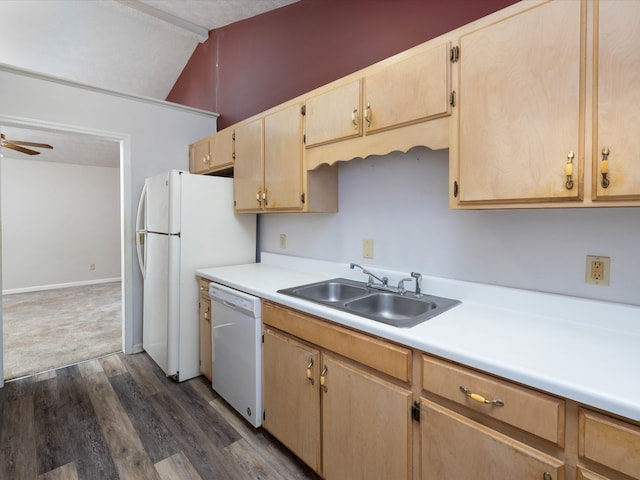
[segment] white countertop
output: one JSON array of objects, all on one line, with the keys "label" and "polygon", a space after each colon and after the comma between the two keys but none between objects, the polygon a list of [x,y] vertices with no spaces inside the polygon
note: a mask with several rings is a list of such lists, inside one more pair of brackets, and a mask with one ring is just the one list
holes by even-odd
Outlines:
[{"label": "white countertop", "polygon": [[[607,411],[638,421],[640,415],[640,307],[431,277],[423,276],[423,291],[429,294],[461,300],[462,304],[412,328],[398,328],[290,296],[279,294],[277,290],[338,277],[366,281],[366,276],[345,264],[263,253],[262,263],[199,269],[197,275],[272,301],[420,350]],[[375,273],[389,276],[391,286],[409,273],[364,266]]]}]

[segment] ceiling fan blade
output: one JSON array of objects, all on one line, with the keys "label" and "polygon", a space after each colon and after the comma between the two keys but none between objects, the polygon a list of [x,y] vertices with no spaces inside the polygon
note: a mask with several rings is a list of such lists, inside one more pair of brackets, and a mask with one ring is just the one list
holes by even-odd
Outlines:
[{"label": "ceiling fan blade", "polygon": [[18,146],[3,140],[1,144],[2,147],[14,150],[23,153],[30,155],[36,155],[40,154],[40,152]]},{"label": "ceiling fan blade", "polygon": [[53,149],[52,145],[47,144],[39,143],[24,141],[10,140],[6,140],[6,141],[16,145],[29,146],[42,148]]}]

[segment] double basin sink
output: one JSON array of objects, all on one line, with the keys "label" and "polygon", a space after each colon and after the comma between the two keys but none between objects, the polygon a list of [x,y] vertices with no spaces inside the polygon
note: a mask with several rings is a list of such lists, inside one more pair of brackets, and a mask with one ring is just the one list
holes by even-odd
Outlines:
[{"label": "double basin sink", "polygon": [[379,290],[369,286],[364,282],[359,282],[342,278],[335,279],[278,290],[279,293],[310,301],[397,327],[406,328],[412,327],[436,316],[460,303],[459,301],[435,296],[422,294],[418,296],[413,292],[400,292]]}]

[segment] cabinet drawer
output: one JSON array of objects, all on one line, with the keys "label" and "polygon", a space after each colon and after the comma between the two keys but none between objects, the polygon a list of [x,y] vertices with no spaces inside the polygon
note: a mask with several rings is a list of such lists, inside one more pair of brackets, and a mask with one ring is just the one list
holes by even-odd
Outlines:
[{"label": "cabinet drawer", "polygon": [[[422,389],[478,411],[486,415],[526,431],[560,446],[564,446],[565,404],[561,399],[522,387],[510,383],[448,362],[423,355],[422,368]],[[482,397],[488,401],[498,400],[502,402],[502,407],[495,403],[482,403]]]},{"label": "cabinet drawer", "polygon": [[582,468],[578,466],[576,472],[576,480],[609,480],[609,479],[605,477],[592,472],[588,470]]},{"label": "cabinet drawer", "polygon": [[634,478],[640,478],[640,427],[609,417],[580,408],[579,415],[579,456],[591,460],[621,472]]},{"label": "cabinet drawer", "polygon": [[396,378],[404,382],[411,382],[411,366],[412,354],[410,349],[380,340],[339,326],[296,311],[287,309],[268,302],[263,302],[262,311],[262,319],[264,323],[318,346],[334,352]]}]

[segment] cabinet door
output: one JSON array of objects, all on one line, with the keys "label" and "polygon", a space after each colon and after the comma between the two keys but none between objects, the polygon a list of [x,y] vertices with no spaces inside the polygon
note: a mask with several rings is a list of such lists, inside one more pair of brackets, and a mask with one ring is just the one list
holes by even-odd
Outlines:
[{"label": "cabinet door", "polygon": [[324,477],[328,480],[390,480],[411,479],[411,392],[367,373],[328,354],[323,354],[324,384],[321,388],[322,397],[323,451]]},{"label": "cabinet door", "polygon": [[267,430],[302,460],[317,472],[321,472],[320,438],[319,351],[265,326],[263,348],[263,404],[265,413],[263,427]]},{"label": "cabinet door", "polygon": [[450,71],[449,52],[451,44],[447,43],[394,64],[377,73],[365,78],[365,98],[364,105],[365,133],[369,134],[449,114]]},{"label": "cabinet door", "polygon": [[209,137],[208,137],[190,145],[189,172],[195,174],[199,174],[206,173],[209,169],[210,154],[209,145]]},{"label": "cabinet door", "polygon": [[[640,30],[640,3],[636,1],[621,1],[602,0],[596,3],[594,43],[596,55],[594,64],[597,66],[594,81],[597,86],[596,117],[593,152],[593,174],[595,198],[604,200],[609,199],[640,199],[640,116],[637,109],[640,104]],[[604,188],[602,170],[602,153],[605,148],[609,149],[607,174],[608,186]]]},{"label": "cabinet door", "polygon": [[640,427],[584,409],[579,409],[579,427],[578,448],[580,457],[596,462],[623,473],[632,478],[640,478]]},{"label": "cabinet door", "polygon": [[465,480],[471,478],[478,480],[512,479],[525,480],[539,480],[546,478],[553,480],[564,480],[564,464],[559,460],[429,401],[422,399],[420,423],[421,437],[421,454],[420,480]]},{"label": "cabinet door", "polygon": [[200,371],[210,382],[212,379],[212,348],[211,315],[211,305],[210,300],[206,300],[201,297],[199,304],[199,337],[200,359]]},{"label": "cabinet door", "polygon": [[361,135],[362,115],[360,89],[360,79],[340,86],[329,91],[306,100],[305,130],[306,140],[305,144],[307,148],[359,136]]},{"label": "cabinet door", "polygon": [[228,128],[220,131],[213,135],[210,140],[210,170],[216,170],[232,167],[234,163],[233,129]]},{"label": "cabinet door", "polygon": [[[584,100],[584,64],[582,60],[583,36],[582,1],[556,1],[546,3],[461,37],[460,49],[458,97],[458,132],[459,202],[517,202],[580,199],[582,194],[581,184],[583,159],[581,110]],[[574,152],[572,188],[568,188],[565,169],[570,152]]]},{"label": "cabinet door", "polygon": [[264,207],[269,210],[290,209],[302,209],[302,123],[301,104],[295,104],[265,117],[264,124],[265,145],[264,158],[264,186],[265,198]]},{"label": "cabinet door", "polygon": [[260,210],[262,206],[263,164],[263,119],[258,119],[240,126],[235,131],[235,150],[236,156],[234,170],[234,201],[236,211],[253,211]]}]

